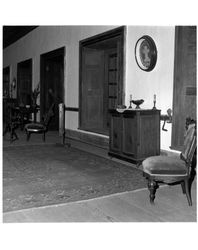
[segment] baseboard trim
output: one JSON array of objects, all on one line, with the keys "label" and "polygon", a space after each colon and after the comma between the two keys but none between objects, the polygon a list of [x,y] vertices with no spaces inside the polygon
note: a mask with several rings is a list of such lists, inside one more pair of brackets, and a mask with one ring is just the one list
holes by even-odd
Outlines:
[{"label": "baseboard trim", "polygon": [[66,132],[65,135],[66,138],[76,140],[93,145],[104,149],[109,149],[109,138],[103,136],[97,135],[90,134],[85,132],[87,131],[80,131],[68,129],[66,129],[65,132]]}]

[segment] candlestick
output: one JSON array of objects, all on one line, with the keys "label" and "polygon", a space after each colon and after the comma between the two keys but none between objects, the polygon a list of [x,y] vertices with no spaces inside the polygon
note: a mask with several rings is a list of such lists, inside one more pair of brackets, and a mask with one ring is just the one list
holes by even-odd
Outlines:
[{"label": "candlestick", "polygon": [[132,100],[132,94],[130,94],[130,104],[129,108],[132,108],[132,104],[131,106]]},{"label": "candlestick", "polygon": [[11,98],[13,98],[13,93],[16,87],[16,78],[14,77],[12,82],[11,85],[11,91],[10,89]]},{"label": "candlestick", "polygon": [[153,109],[156,109],[156,94],[154,94],[154,98],[153,102],[154,104]]}]

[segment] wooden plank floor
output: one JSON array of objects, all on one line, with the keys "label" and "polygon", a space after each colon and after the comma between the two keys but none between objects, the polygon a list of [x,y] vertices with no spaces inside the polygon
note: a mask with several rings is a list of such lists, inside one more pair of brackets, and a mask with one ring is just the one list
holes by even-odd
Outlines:
[{"label": "wooden plank floor", "polygon": [[[196,222],[197,218],[196,211],[197,211],[196,200],[196,181],[194,181],[192,188],[192,194],[193,206],[189,208],[186,197],[182,192],[180,185],[174,186],[165,186],[158,189],[154,206],[151,205],[149,201],[149,193],[147,189],[136,191],[122,193],[85,201],[76,202],[52,206],[24,210],[6,213],[3,214],[3,222]],[[40,135],[33,135],[30,141],[26,143],[26,137],[24,131],[18,131],[19,137],[20,139],[10,144],[7,137],[4,138],[3,147],[19,145],[43,144],[42,139]],[[106,158],[109,158],[107,150],[102,149],[91,145],[74,141],[70,141],[72,146],[86,151],[91,152]],[[61,139],[56,132],[51,132],[49,131],[46,137],[46,143],[60,143]],[[115,158],[111,160],[123,162],[121,163],[135,167],[130,163],[121,161]]]},{"label": "wooden plank floor", "polygon": [[164,186],[158,189],[156,198],[155,205],[150,205],[147,188],[137,191],[132,191],[89,200],[57,205],[37,208],[22,210],[13,212],[3,213],[3,223],[16,222],[196,222],[196,185],[194,182],[192,189],[193,206],[189,208],[186,197],[182,193],[180,185],[174,186]]}]

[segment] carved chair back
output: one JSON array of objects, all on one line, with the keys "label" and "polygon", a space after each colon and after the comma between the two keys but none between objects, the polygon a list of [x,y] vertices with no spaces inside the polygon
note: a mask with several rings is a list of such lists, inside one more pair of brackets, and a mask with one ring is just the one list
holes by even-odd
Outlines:
[{"label": "carved chair back", "polygon": [[55,103],[53,103],[50,107],[48,111],[44,116],[43,123],[46,127],[48,127],[49,123],[51,120],[51,119],[54,115],[54,111]]},{"label": "carved chair back", "polygon": [[181,159],[182,159],[188,164],[186,165],[191,165],[192,160],[196,150],[197,145],[196,142],[196,123],[193,123],[188,125],[188,128],[186,132],[184,142],[183,149],[181,153]]}]

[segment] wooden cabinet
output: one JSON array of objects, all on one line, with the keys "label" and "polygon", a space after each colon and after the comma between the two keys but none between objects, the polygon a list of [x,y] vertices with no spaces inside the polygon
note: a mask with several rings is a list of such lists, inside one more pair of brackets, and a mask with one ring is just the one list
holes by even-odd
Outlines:
[{"label": "wooden cabinet", "polygon": [[110,110],[111,117],[110,132],[109,155],[124,159],[132,162],[136,163],[140,162],[149,156],[158,155],[160,154],[160,110],[126,110],[123,112],[119,112],[115,110]]}]

